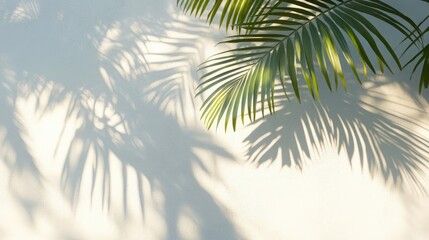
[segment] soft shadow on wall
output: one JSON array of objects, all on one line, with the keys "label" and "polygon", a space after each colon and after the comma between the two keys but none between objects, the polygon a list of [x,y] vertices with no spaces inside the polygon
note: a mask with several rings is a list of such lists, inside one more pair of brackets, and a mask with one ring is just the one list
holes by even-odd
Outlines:
[{"label": "soft shadow on wall", "polygon": [[406,74],[398,74],[401,76],[389,76],[381,74],[370,78],[362,86],[355,82],[349,80],[347,93],[341,89],[332,93],[322,88],[322,98],[320,102],[314,101],[307,92],[301,104],[293,97],[288,102],[280,91],[278,97],[276,115],[257,120],[254,124],[255,130],[245,138],[248,160],[259,165],[276,161],[282,161],[282,166],[295,167],[302,170],[312,160],[319,159],[326,149],[334,148],[338,152],[345,150],[348,157],[344,161],[349,161],[351,166],[368,172],[373,177],[380,177],[389,185],[401,190],[414,191],[421,193],[426,191],[427,177],[425,171],[429,166],[429,141],[428,136],[429,126],[427,122],[428,114],[428,102],[425,96],[418,96],[418,83],[404,81]]},{"label": "soft shadow on wall", "polygon": [[[199,184],[194,176],[193,169],[200,168],[211,174],[207,162],[219,158],[234,159],[203,130],[192,124],[198,117],[198,110],[193,104],[196,65],[204,60],[204,35],[212,37],[204,22],[186,21],[170,11],[175,5],[167,1],[154,2],[141,0],[115,1],[25,1],[3,1],[0,11],[2,16],[0,31],[1,38],[0,53],[2,75],[0,119],[2,158],[12,173],[25,170],[37,179],[42,178],[31,153],[31,139],[25,139],[26,127],[20,124],[20,116],[16,109],[16,99],[32,96],[45,100],[36,103],[36,112],[41,118],[66,102],[67,113],[64,119],[64,128],[75,126],[74,134],[68,136],[65,128],[58,142],[56,160],[65,159],[61,175],[61,185],[72,205],[102,205],[105,210],[110,211],[114,196],[121,195],[122,217],[127,218],[130,213],[128,202],[136,200],[128,193],[136,191],[141,212],[140,217],[145,221],[152,221],[144,216],[149,201],[162,217],[165,230],[160,236],[170,239],[186,238],[179,225],[184,215],[194,228],[190,230],[194,237],[204,239],[236,239],[238,235],[222,209]],[[113,176],[114,166],[121,166],[120,180]],[[43,189],[43,180],[38,180],[39,185],[33,189]],[[22,203],[32,219],[31,209]],[[122,187],[112,186],[121,181]],[[204,160],[199,154],[204,151]],[[59,149],[66,149],[64,154]]]},{"label": "soft shadow on wall", "polygon": [[[39,169],[34,162],[33,156],[31,152],[31,147],[27,144],[28,140],[28,135],[25,126],[23,125],[21,116],[15,112],[14,101],[20,91],[15,84],[12,72],[3,70],[1,79],[0,92],[0,160],[7,167],[9,174],[11,195],[15,198],[16,202],[20,204],[27,215],[29,220],[33,223],[33,214],[35,210],[37,200],[34,195],[26,193],[33,192],[32,189],[41,189],[43,177]],[[18,187],[24,185],[28,186],[29,190],[24,191]]]}]

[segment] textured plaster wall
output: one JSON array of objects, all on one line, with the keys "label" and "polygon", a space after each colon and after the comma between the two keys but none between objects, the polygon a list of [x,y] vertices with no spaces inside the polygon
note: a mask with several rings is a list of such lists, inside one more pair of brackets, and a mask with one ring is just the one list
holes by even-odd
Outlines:
[{"label": "textured plaster wall", "polygon": [[[174,0],[96,0],[92,1],[0,0],[0,239],[275,239],[337,239],[364,240],[429,239],[429,199],[425,193],[429,188],[427,165],[429,160],[429,92],[419,96],[417,78],[409,82],[410,70],[399,73],[374,75],[361,86],[354,83],[350,72],[348,92],[324,93],[322,103],[316,103],[306,96],[302,103],[280,101],[277,115],[260,120],[235,132],[224,133],[222,129],[207,131],[201,123],[198,110],[204,96],[196,98],[194,90],[198,83],[197,66],[210,55],[231,46],[214,46],[225,34],[215,26],[208,28],[205,22],[184,16],[176,9]],[[427,5],[397,1],[398,6],[413,16],[424,16],[427,12]],[[401,38],[386,28],[387,36],[399,44]]]}]

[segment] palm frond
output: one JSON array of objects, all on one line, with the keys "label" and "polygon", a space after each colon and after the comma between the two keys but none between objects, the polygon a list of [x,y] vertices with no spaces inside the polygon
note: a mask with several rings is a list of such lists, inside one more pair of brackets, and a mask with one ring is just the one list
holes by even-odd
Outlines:
[{"label": "palm frond", "polygon": [[[274,114],[274,89],[277,79],[285,89],[285,81],[290,78],[295,96],[300,100],[301,75],[312,96],[316,99],[320,98],[316,64],[321,72],[329,89],[336,88],[341,84],[346,90],[346,82],[343,73],[343,65],[341,61],[345,60],[357,79],[361,81],[355,58],[359,59],[366,77],[368,67],[374,74],[377,70],[370,55],[374,54],[381,71],[385,68],[392,70],[388,61],[390,57],[400,69],[401,65],[396,53],[382,34],[368,17],[375,18],[392,26],[405,35],[409,34],[410,25],[416,26],[412,20],[391,6],[379,0],[279,0],[271,2],[250,21],[240,23],[240,27],[249,31],[245,33],[229,37],[223,42],[237,44],[237,48],[219,53],[208,60],[200,67],[207,72],[201,77],[202,81],[198,88],[198,94],[208,91],[212,91],[203,104],[202,109],[202,118],[209,129],[215,122],[219,123],[224,120],[226,129],[231,121],[234,131],[239,117],[244,124],[245,114],[253,122],[256,118],[257,106],[259,105],[263,116],[266,105],[270,114]],[[360,57],[353,57],[353,50]],[[388,54],[383,54],[383,49],[387,50]]]},{"label": "palm frond", "polygon": [[205,14],[210,25],[218,17],[220,28],[223,24],[226,28],[231,27],[233,30],[235,26],[239,26],[245,22],[255,21],[258,15],[262,12],[274,1],[268,0],[177,0],[177,5],[186,13],[200,17]]},{"label": "palm frond", "polygon": [[[417,46],[419,52],[414,55],[405,65],[406,67],[412,63],[416,63],[411,73],[414,74],[421,66],[421,74],[420,76],[419,91],[421,95],[423,88],[429,88],[429,43],[424,43],[424,38],[429,35],[429,14],[419,23],[417,28],[413,31],[415,37],[412,40],[409,45],[405,50],[404,53],[411,49],[412,46]],[[429,0],[422,0],[425,1],[429,3]]]}]

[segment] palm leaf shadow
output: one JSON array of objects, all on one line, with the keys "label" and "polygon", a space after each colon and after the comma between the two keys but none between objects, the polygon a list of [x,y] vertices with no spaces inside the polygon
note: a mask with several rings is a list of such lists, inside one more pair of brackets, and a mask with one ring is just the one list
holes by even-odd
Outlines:
[{"label": "palm leaf shadow", "polygon": [[421,112],[414,116],[410,116],[380,107],[384,103],[396,104],[400,108],[403,103],[398,99],[393,102],[378,92],[378,88],[389,83],[373,81],[372,86],[365,92],[357,85],[348,93],[329,94],[323,98],[321,104],[307,99],[300,104],[293,100],[289,102],[283,101],[276,102],[280,109],[275,116],[265,119],[260,119],[255,123],[256,129],[246,137],[248,160],[260,164],[281,160],[283,166],[303,168],[308,159],[318,159],[327,148],[333,147],[339,152],[345,149],[348,160],[352,166],[352,159],[357,156],[361,168],[368,170],[373,177],[378,176],[383,178],[385,182],[400,188],[412,186],[421,192],[424,184],[424,170],[428,168],[429,140],[419,133],[418,129],[425,131],[429,129],[428,125],[420,121],[418,115],[424,115],[424,110],[418,109],[412,112]]},{"label": "palm leaf shadow", "polygon": [[[41,116],[68,103],[62,136],[58,143],[55,159],[65,159],[61,176],[61,185],[72,206],[87,205],[100,206],[113,216],[113,196],[121,195],[123,219],[129,219],[130,212],[129,203],[138,200],[141,213],[132,212],[148,222],[145,211],[149,197],[144,194],[147,184],[164,196],[165,201],[157,204],[158,212],[165,222],[167,239],[177,239],[181,237],[178,226],[184,208],[188,208],[188,214],[202,238],[213,238],[221,236],[228,239],[237,239],[237,233],[223,210],[197,181],[192,170],[196,167],[203,169],[208,176],[210,172],[198,151],[203,150],[209,159],[225,158],[230,159],[234,158],[201,129],[190,127],[188,109],[194,108],[187,99],[194,97],[193,91],[195,76],[190,74],[203,57],[197,53],[202,46],[200,33],[210,34],[203,23],[193,23],[171,16],[166,10],[170,7],[163,2],[158,4],[130,0],[119,4],[115,1],[88,3],[81,1],[71,3],[59,2],[50,4],[40,1],[36,3],[40,13],[36,19],[21,19],[19,23],[5,22],[1,27],[0,32],[8,32],[0,49],[1,56],[12,56],[6,59],[7,63],[16,72],[28,75],[22,82],[27,85],[27,93],[39,98],[48,91],[47,104],[41,103],[36,104],[36,112]],[[113,161],[120,162],[123,186],[121,192],[114,188]],[[7,15],[14,6],[10,2],[1,14]],[[75,127],[71,140],[67,134],[69,125]],[[136,191],[139,199],[131,199],[130,191]],[[89,188],[89,197],[83,193]]]},{"label": "palm leaf shadow", "polygon": [[[129,199],[127,182],[131,182],[130,172],[126,170],[128,166],[132,168],[136,177],[141,213],[141,217],[145,219],[145,202],[148,197],[144,195],[144,182],[148,181],[153,191],[160,191],[164,197],[163,209],[159,209],[166,222],[167,229],[166,237],[173,239],[180,238],[178,223],[184,207],[189,207],[192,212],[192,220],[197,226],[201,237],[225,236],[230,239],[236,238],[236,233],[221,209],[198,183],[194,176],[193,167],[198,166],[208,172],[200,157],[193,152],[198,149],[211,153],[213,157],[232,158],[230,154],[212,142],[206,133],[186,128],[178,120],[187,120],[184,111],[186,98],[193,97],[193,92],[188,89],[193,85],[183,85],[183,77],[190,69],[185,65],[193,65],[188,55],[177,57],[177,51],[170,53],[145,53],[146,56],[153,54],[158,58],[168,58],[174,60],[161,62],[169,66],[160,70],[152,70],[153,62],[139,62],[138,58],[142,52],[136,53],[132,51],[134,43],[121,43],[117,53],[107,57],[102,64],[106,76],[112,83],[106,87],[98,88],[99,92],[89,91],[80,91],[69,110],[70,116],[76,113],[83,124],[77,130],[68,150],[62,174],[62,182],[72,202],[76,205],[84,201],[79,194],[83,189],[82,182],[85,178],[91,178],[91,204],[100,204],[93,202],[97,179],[102,179],[101,203],[107,211],[111,208],[112,194],[111,161],[116,158],[122,166],[123,197],[122,204],[125,219],[129,215],[128,204]],[[169,38],[170,44],[176,47],[190,48],[189,44],[181,44],[182,39]],[[131,37],[136,42],[144,42],[141,34]],[[175,104],[174,112],[167,112],[166,107],[170,104]],[[90,177],[85,170],[89,166],[94,166]],[[126,63],[118,56],[128,56]],[[142,71],[131,74],[133,69]],[[219,228],[225,229],[222,233],[218,232]],[[137,66],[137,64],[146,64],[146,66]]]},{"label": "palm leaf shadow", "polygon": [[[162,192],[165,200],[163,210],[168,228],[167,236],[174,239],[179,238],[177,224],[181,208],[185,206],[190,206],[194,212],[200,233],[204,236],[215,236],[220,233],[213,232],[219,227],[226,229],[227,236],[234,236],[233,231],[220,211],[209,195],[198,183],[194,176],[192,169],[197,166],[208,171],[199,156],[193,152],[198,148],[212,153],[213,157],[220,156],[226,158],[233,157],[220,147],[213,144],[204,133],[187,129],[180,126],[174,117],[166,115],[156,106],[137,99],[131,102],[126,101],[131,91],[140,92],[134,87],[129,87],[127,95],[120,99],[115,107],[118,121],[109,126],[109,119],[103,123],[101,118],[83,120],[83,124],[77,131],[70,145],[62,175],[63,184],[74,204],[85,204],[86,200],[81,198],[79,194],[85,187],[80,185],[85,178],[90,178],[92,198],[95,191],[97,181],[102,181],[102,203],[107,211],[111,208],[112,194],[119,194],[111,189],[112,182],[111,173],[112,169],[111,162],[118,159],[123,169],[121,181],[125,184],[122,189],[124,218],[128,216],[129,189],[126,183],[133,180],[126,168],[130,167],[135,171],[132,175],[137,176],[137,182],[141,212],[141,216],[144,218],[145,201],[148,197],[143,194],[144,184],[146,179],[152,187],[152,191]],[[86,171],[91,165],[93,169],[91,175]],[[91,204],[101,204],[94,202]]]},{"label": "palm leaf shadow", "polygon": [[27,131],[20,113],[16,111],[16,99],[21,93],[19,85],[14,77],[12,72],[8,72],[8,70],[4,70],[2,77],[2,85],[0,85],[0,159],[9,170],[9,185],[11,188],[11,192],[17,202],[22,206],[28,217],[31,223],[34,223],[34,214],[37,210],[39,206],[39,195],[34,191],[28,191],[22,186],[27,186],[33,188],[43,188],[43,176],[38,167],[34,161],[34,157],[31,149],[28,144],[29,141]]}]

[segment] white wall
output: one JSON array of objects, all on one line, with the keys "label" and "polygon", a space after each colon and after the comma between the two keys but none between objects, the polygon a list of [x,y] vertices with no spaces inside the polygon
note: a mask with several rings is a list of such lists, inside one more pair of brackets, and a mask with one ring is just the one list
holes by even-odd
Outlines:
[{"label": "white wall", "polygon": [[[350,81],[349,91],[325,94],[322,105],[306,99],[303,104],[283,101],[276,115],[256,122],[235,132],[207,131],[199,120],[200,98],[194,99],[198,64],[223,47],[214,47],[224,34],[215,26],[208,28],[205,22],[185,17],[176,9],[174,0],[99,0],[95,1],[1,0],[0,8],[0,239],[342,239],[429,239],[429,199],[424,192],[429,186],[425,167],[429,158],[429,92],[417,97],[417,79],[408,82],[410,72],[372,76],[362,87]],[[395,4],[417,17],[426,14],[425,5],[410,5],[404,1]]]}]

